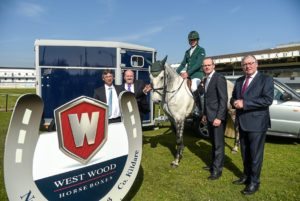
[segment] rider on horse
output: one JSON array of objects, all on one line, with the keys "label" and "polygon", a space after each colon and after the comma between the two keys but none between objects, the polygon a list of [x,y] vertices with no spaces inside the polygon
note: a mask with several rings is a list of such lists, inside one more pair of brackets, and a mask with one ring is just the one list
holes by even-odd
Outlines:
[{"label": "rider on horse", "polygon": [[194,97],[196,105],[197,106],[196,113],[200,111],[201,107],[200,101],[199,99],[199,95],[197,91],[197,88],[204,76],[204,75],[203,71],[201,67],[203,60],[205,57],[205,49],[199,46],[199,33],[196,31],[191,31],[188,36],[188,39],[190,47],[185,53],[184,58],[180,65],[177,69],[177,73],[181,75],[182,78],[187,79],[191,79],[191,87],[190,87]]}]

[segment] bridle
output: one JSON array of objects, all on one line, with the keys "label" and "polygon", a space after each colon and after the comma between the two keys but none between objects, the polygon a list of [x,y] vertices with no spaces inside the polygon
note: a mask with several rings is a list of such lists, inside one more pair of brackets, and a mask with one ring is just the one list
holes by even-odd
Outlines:
[{"label": "bridle", "polygon": [[[164,68],[163,72],[164,71],[163,83],[163,87],[155,88],[152,86],[153,93],[156,93],[159,94],[162,98],[164,93],[165,95],[166,87],[166,72]],[[162,90],[163,90],[163,92],[159,92]]]},{"label": "bridle", "polygon": [[[163,86],[163,87],[156,88],[152,88],[154,93],[156,93],[160,95],[162,98],[163,96],[164,95],[168,93],[174,93],[174,94],[170,99],[177,93],[182,86],[184,82],[184,78],[178,88],[174,90],[169,91],[167,90],[167,86],[166,82],[168,74],[167,76],[166,71],[164,68],[163,72],[164,70]],[[160,91],[162,90],[163,92]]]}]

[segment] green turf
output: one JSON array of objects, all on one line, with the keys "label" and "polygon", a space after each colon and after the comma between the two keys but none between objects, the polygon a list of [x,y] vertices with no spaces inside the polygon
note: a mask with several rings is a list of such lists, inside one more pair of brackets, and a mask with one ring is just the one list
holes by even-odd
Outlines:
[{"label": "green turf", "polygon": [[12,111],[15,103],[18,98],[21,94],[32,93],[36,93],[36,90],[34,89],[28,88],[24,88],[6,89],[2,89],[1,87],[0,92],[0,111]]}]

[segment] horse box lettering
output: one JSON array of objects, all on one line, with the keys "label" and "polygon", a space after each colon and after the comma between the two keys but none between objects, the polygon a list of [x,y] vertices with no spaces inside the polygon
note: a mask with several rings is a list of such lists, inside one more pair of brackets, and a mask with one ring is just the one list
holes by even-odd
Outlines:
[{"label": "horse box lettering", "polygon": [[[119,85],[123,84],[123,74],[125,70],[129,69],[135,72],[135,79],[142,80],[146,83],[150,83],[149,72],[149,65],[146,60],[155,61],[156,50],[153,48],[132,44],[119,42],[97,41],[61,40],[35,40],[35,63],[37,79],[36,87],[37,93],[42,98],[45,103],[43,114],[43,126],[50,131],[54,129],[54,115],[53,110],[71,100],[81,96],[86,96],[93,97],[94,90],[104,84],[101,77],[104,69],[112,69],[115,77],[114,84]],[[153,104],[151,98],[151,93],[148,93],[148,100],[150,111],[143,119],[143,126],[149,126],[154,125],[154,121]]]}]

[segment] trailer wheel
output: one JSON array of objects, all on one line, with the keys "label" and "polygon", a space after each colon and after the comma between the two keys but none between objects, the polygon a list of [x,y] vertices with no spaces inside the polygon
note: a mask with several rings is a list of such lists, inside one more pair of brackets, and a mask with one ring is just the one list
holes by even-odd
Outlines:
[{"label": "trailer wheel", "polygon": [[194,119],[193,124],[193,128],[197,136],[201,137],[205,139],[208,139],[209,137],[209,130],[208,132],[207,126],[202,123],[201,122],[199,117],[195,118]]}]

